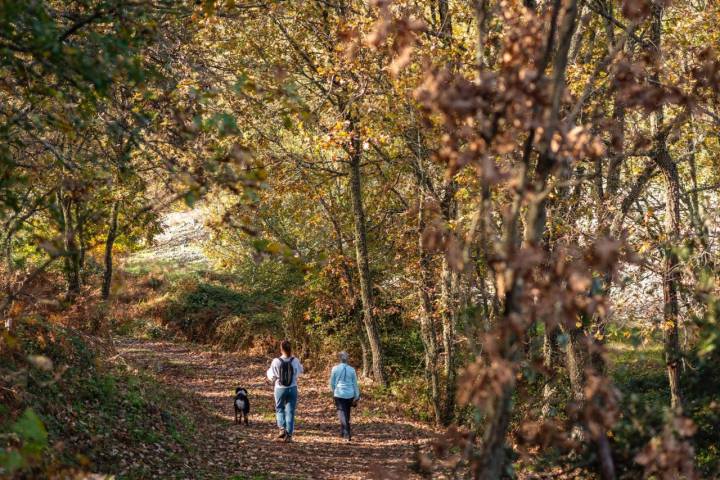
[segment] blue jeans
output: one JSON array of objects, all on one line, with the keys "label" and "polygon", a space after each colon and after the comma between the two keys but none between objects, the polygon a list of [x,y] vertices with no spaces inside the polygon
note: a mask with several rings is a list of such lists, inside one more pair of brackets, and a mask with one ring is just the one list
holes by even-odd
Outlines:
[{"label": "blue jeans", "polygon": [[296,386],[291,387],[275,387],[274,393],[276,412],[277,424],[280,429],[284,429],[288,433],[292,435],[294,431],[294,419],[298,396],[298,391]]}]

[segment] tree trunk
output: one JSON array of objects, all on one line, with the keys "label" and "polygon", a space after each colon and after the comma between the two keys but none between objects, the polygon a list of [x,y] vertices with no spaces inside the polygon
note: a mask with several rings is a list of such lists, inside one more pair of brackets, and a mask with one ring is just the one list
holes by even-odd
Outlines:
[{"label": "tree trunk", "polygon": [[615,91],[615,96],[613,114],[614,125],[611,134],[611,145],[609,151],[609,161],[607,175],[607,196],[612,200],[614,196],[618,193],[620,185],[620,168],[625,156],[624,150],[625,134],[625,108],[618,97],[620,93]]},{"label": "tree trunk", "polygon": [[101,290],[103,300],[107,300],[109,297],[113,271],[113,248],[117,233],[117,226],[119,210],[119,202],[115,201],[112,206],[111,219],[105,245],[105,253],[104,257],[105,261],[105,269],[103,277],[102,292]]},{"label": "tree trunk", "polygon": [[85,233],[85,220],[81,214],[81,210],[79,202],[75,201],[75,216],[77,237],[79,241],[78,260],[78,269],[80,281],[84,284],[86,280],[85,275],[85,262],[87,246],[87,239]]},{"label": "tree trunk", "polygon": [[[663,325],[665,358],[670,390],[671,408],[682,411],[682,400],[680,384],[680,375],[681,353],[679,341],[679,315],[678,286],[680,282],[679,262],[675,249],[678,245],[680,237],[680,182],[676,164],[672,159],[667,147],[667,132],[664,127],[664,112],[661,104],[655,114],[655,129],[653,159],[663,174],[665,186],[665,230],[667,241],[664,254],[662,280],[664,305]],[[659,61],[661,54],[662,24],[663,7],[654,2],[652,33],[654,47]],[[659,75],[655,73],[653,80],[659,84]]]},{"label": "tree trunk", "polygon": [[367,338],[366,331],[363,330],[363,322],[360,317],[362,314],[362,309],[358,309],[357,312],[356,317],[359,324],[359,335],[358,335],[361,347],[362,361],[362,376],[365,378],[371,378],[372,367],[371,354],[370,349]]},{"label": "tree trunk", "polygon": [[419,292],[421,311],[421,334],[425,351],[426,378],[431,388],[431,401],[436,425],[440,425],[443,420],[443,414],[440,402],[440,391],[438,371],[438,358],[437,335],[433,318],[433,310],[430,292],[432,288],[431,279],[432,275],[430,261],[430,255],[424,247],[422,237],[426,226],[423,190],[420,186],[419,201],[418,226],[418,239],[420,255],[419,265],[421,278]]},{"label": "tree trunk", "polygon": [[350,157],[350,191],[352,200],[355,234],[356,257],[360,287],[361,298],[363,306],[363,319],[372,356],[372,367],[374,379],[382,385],[387,385],[383,369],[383,357],[380,340],[375,319],[373,315],[372,282],[370,274],[367,243],[365,212],[362,202],[362,197],[360,163],[361,158],[360,141],[354,137],[353,142],[354,149]]},{"label": "tree trunk", "polygon": [[[605,195],[601,200],[601,213],[598,223],[600,227],[599,236],[613,236],[612,215],[608,215],[608,203],[617,204],[617,196],[620,186],[621,165],[625,157],[624,147],[625,137],[625,108],[619,97],[620,93],[616,90],[614,94],[613,118],[614,122],[611,132],[611,138],[608,155],[608,165]],[[597,348],[590,354],[590,363],[596,372],[600,374],[605,374],[605,362]],[[602,344],[606,341],[606,321],[602,319],[594,319],[596,342]],[[609,295],[612,284],[612,276],[607,272],[602,278],[602,294],[607,297]]]},{"label": "tree trunk", "polygon": [[[577,13],[577,0],[570,0],[567,5],[559,33],[559,43],[553,65],[553,94],[552,103],[546,119],[544,137],[539,146],[541,150],[531,188],[539,193],[544,191],[553,166],[553,160],[549,150],[551,137],[555,131],[560,108],[560,102],[565,90],[565,76],[571,39],[575,29]],[[511,403],[514,386],[510,384],[503,387],[502,391],[494,401],[494,409],[489,415],[489,424],[484,434],[484,440],[480,460],[474,473],[476,478],[483,480],[495,480],[501,477],[507,461],[505,439],[511,415]],[[528,208],[527,237],[530,241],[530,245],[539,245],[545,231],[546,223],[546,199],[532,203]],[[505,302],[502,323],[509,322],[515,317],[522,315],[522,280],[514,273],[505,295]],[[502,356],[513,363],[518,359],[517,333],[507,332],[501,340]],[[517,239],[515,222],[508,225],[509,232],[506,236],[506,249],[508,254],[512,254]],[[526,152],[530,154],[534,135],[534,131],[526,143]],[[556,2],[554,15],[559,14],[560,2]],[[525,173],[529,164],[529,155],[525,155]]]},{"label": "tree trunk", "polygon": [[3,240],[2,249],[4,260],[6,267],[7,272],[10,273],[14,270],[14,263],[12,253],[12,238],[13,232],[11,228],[6,234]]},{"label": "tree trunk", "polygon": [[505,387],[500,395],[495,399],[493,409],[488,415],[489,424],[485,430],[482,443],[483,447],[481,461],[477,463],[476,469],[474,473],[474,478],[482,480],[496,480],[502,478],[502,473],[505,469],[506,461],[505,448],[506,450],[506,434],[510,423],[512,391],[512,387]]},{"label": "tree trunk", "polygon": [[571,328],[568,333],[568,339],[566,347],[566,367],[568,372],[573,398],[577,401],[583,401],[584,377],[583,373],[585,360],[583,356],[584,347],[578,343],[583,339],[584,333],[581,328]]},{"label": "tree trunk", "polygon": [[675,165],[668,155],[661,154],[665,159],[660,162],[665,165],[663,172],[665,183],[666,212],[665,217],[665,229],[669,243],[665,248],[665,256],[663,264],[663,291],[664,307],[663,324],[665,358],[670,389],[671,407],[675,409],[682,409],[682,399],[680,385],[680,368],[681,354],[679,340],[679,318],[678,286],[680,282],[679,275],[679,263],[677,255],[674,250],[678,244],[680,215],[679,214],[679,184],[678,173]]},{"label": "tree trunk", "polygon": [[[445,369],[446,380],[453,382],[445,385],[445,394],[446,404],[442,403],[442,388],[438,365],[439,355],[438,334],[434,317],[435,310],[433,306],[434,288],[433,283],[432,254],[426,250],[423,240],[423,236],[427,225],[426,208],[428,194],[434,192],[432,181],[428,178],[423,162],[424,155],[420,154],[415,168],[418,196],[418,239],[420,284],[418,290],[418,294],[420,302],[420,316],[421,336],[425,352],[426,379],[430,386],[431,402],[436,425],[447,423],[448,413],[452,414],[454,410],[454,391],[455,377],[451,359],[449,374]],[[444,315],[447,311],[443,308],[450,305],[450,289],[441,286],[441,304],[439,308],[443,310],[443,343],[445,353],[452,352],[452,328],[452,323],[448,317]],[[443,273],[450,271],[447,261],[443,258]],[[447,279],[443,274],[441,281]],[[445,365],[448,366],[447,355]]]},{"label": "tree trunk", "polygon": [[[440,296],[440,309],[442,325],[442,339],[445,356],[444,368],[445,382],[445,389],[442,422],[448,426],[454,417],[456,388],[456,360],[455,345],[456,313],[457,275],[453,271],[448,261],[447,255],[443,255],[442,260],[440,285],[441,289]],[[448,224],[456,218],[457,212],[457,206],[455,198],[456,183],[452,181],[445,185],[441,202],[441,210],[444,219]]]},{"label": "tree trunk", "polygon": [[575,63],[582,45],[582,38],[589,26],[591,18],[587,11],[587,6],[583,4],[580,11],[579,18],[581,19],[580,24],[572,37],[570,48],[569,59],[570,63]]},{"label": "tree trunk", "polygon": [[452,19],[449,10],[449,0],[438,0],[438,9],[440,24],[439,30],[443,38],[446,43],[450,43],[452,39]]},{"label": "tree trunk", "polygon": [[[351,316],[357,327],[357,332],[360,344],[362,357],[362,376],[368,379],[371,375],[370,349],[369,347],[362,317],[363,311],[360,298],[358,296],[351,267],[343,261],[342,266],[343,273],[348,286],[348,304],[350,308]],[[320,196],[319,201],[327,215],[333,227],[335,238],[336,247],[340,255],[345,259],[345,251],[341,227],[337,219],[334,215],[330,207],[324,198]]]},{"label": "tree trunk", "polygon": [[441,285],[440,303],[442,327],[442,340],[445,357],[444,367],[445,385],[445,389],[443,409],[443,424],[448,425],[452,420],[454,415],[456,384],[455,339],[455,319],[456,321],[454,300],[455,294],[455,285],[454,276],[446,257],[443,255],[441,271]]},{"label": "tree trunk", "polygon": [[[543,366],[550,378],[554,378],[554,373],[556,366],[556,361],[558,354],[557,342],[558,334],[558,327],[549,328],[546,322],[543,337]],[[546,381],[543,387],[543,405],[541,413],[542,417],[546,418],[551,416],[552,407],[557,390],[552,381]]]},{"label": "tree trunk", "polygon": [[489,0],[478,0],[475,6],[475,12],[478,31],[478,35],[476,47],[476,62],[477,66],[476,81],[480,81],[480,75],[484,68],[486,63],[485,56],[485,49],[487,30],[488,16],[489,18],[488,6]]},{"label": "tree trunk", "polygon": [[72,206],[73,202],[71,197],[65,195],[61,189],[58,193],[58,199],[61,209],[63,225],[63,235],[65,262],[65,271],[67,283],[67,293],[70,298],[74,298],[80,292],[80,275],[79,254],[76,241],[76,233],[74,227],[72,211]]}]

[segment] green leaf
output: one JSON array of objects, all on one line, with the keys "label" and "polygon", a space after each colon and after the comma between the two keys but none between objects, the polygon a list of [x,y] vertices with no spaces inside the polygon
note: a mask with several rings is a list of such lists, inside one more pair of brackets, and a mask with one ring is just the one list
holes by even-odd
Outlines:
[{"label": "green leaf", "polygon": [[265,252],[268,246],[269,242],[268,240],[264,239],[254,239],[252,242],[252,246],[259,252]]},{"label": "green leaf", "polygon": [[14,423],[12,430],[16,433],[26,442],[44,448],[47,444],[48,434],[42,421],[31,408],[27,408],[19,419]]},{"label": "green leaf", "polygon": [[243,73],[238,76],[237,80],[233,86],[233,88],[236,93],[240,93],[248,82],[248,76]]},{"label": "green leaf", "polygon": [[18,451],[14,450],[8,450],[0,449],[0,471],[4,471],[8,473],[11,473],[23,467],[25,463],[24,464],[24,459]]},{"label": "green leaf", "polygon": [[192,190],[190,191],[184,195],[184,200],[187,206],[191,207],[192,208],[197,200],[197,194]]},{"label": "green leaf", "polygon": [[707,356],[713,352],[716,348],[718,339],[718,335],[716,332],[712,332],[708,337],[704,339],[699,346],[698,352],[701,357]]}]

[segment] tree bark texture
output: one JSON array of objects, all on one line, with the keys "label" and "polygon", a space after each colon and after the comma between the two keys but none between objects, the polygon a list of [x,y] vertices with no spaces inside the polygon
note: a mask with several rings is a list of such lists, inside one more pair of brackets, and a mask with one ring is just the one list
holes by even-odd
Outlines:
[{"label": "tree bark texture", "polygon": [[111,286],[113,271],[113,248],[117,233],[117,228],[119,209],[119,202],[115,201],[112,206],[111,217],[108,233],[106,238],[104,259],[105,263],[105,268],[103,278],[103,282],[101,291],[102,299],[106,301],[109,297]]},{"label": "tree bark texture", "polygon": [[440,385],[438,371],[438,357],[437,334],[433,317],[433,310],[430,292],[432,288],[431,255],[425,248],[423,244],[423,233],[426,227],[425,214],[425,201],[422,187],[420,187],[418,217],[418,240],[420,255],[419,263],[421,280],[419,290],[421,313],[420,321],[421,325],[421,334],[425,351],[425,357],[426,377],[431,388],[431,402],[436,425],[442,424],[443,419],[440,400]]},{"label": "tree bark texture", "polygon": [[[542,192],[546,187],[547,179],[553,167],[553,159],[549,151],[549,141],[557,125],[561,99],[565,88],[565,73],[571,40],[575,30],[577,13],[577,0],[569,0],[565,8],[565,12],[559,32],[559,43],[553,66],[553,94],[552,103],[545,119],[545,136],[539,145],[540,153],[531,188],[536,192]],[[485,431],[482,451],[474,476],[481,480],[495,480],[501,477],[507,462],[505,441],[511,413],[511,401],[514,388],[507,385],[495,401],[489,424]],[[528,219],[527,226],[530,230],[527,235],[531,245],[538,245],[544,235],[546,224],[546,199],[531,203],[528,209]],[[503,321],[508,322],[514,317],[522,314],[522,282],[514,275],[506,294]],[[503,356],[513,362],[518,354],[517,339],[514,334],[503,340]],[[513,247],[509,244],[515,241],[516,235],[508,235],[506,248],[510,251]],[[561,3],[557,0],[554,8],[559,10]]]},{"label": "tree bark texture", "polygon": [[[456,373],[457,368],[456,361],[455,342],[457,315],[457,274],[452,269],[449,263],[447,255],[443,255],[441,264],[440,293],[440,310],[442,325],[442,340],[445,357],[444,369],[445,381],[445,386],[442,423],[448,426],[454,417],[456,390]],[[454,181],[450,181],[444,187],[441,202],[441,210],[444,220],[448,225],[456,219],[457,213],[457,204],[455,198],[457,187]]]},{"label": "tree bark texture", "polygon": [[72,198],[64,193],[61,188],[58,194],[58,201],[61,209],[63,225],[63,238],[65,261],[65,272],[67,284],[67,293],[72,298],[80,292],[80,258],[77,246],[76,235],[72,211],[73,202]]},{"label": "tree bark texture", "polygon": [[376,322],[373,313],[372,282],[369,265],[365,213],[362,201],[362,195],[360,163],[361,159],[360,150],[360,142],[355,139],[353,143],[355,148],[350,157],[350,190],[352,202],[355,236],[356,257],[363,310],[363,319],[372,356],[372,367],[374,380],[385,386],[386,381],[383,369],[383,355]]},{"label": "tree bark texture", "polygon": [[[679,260],[675,249],[679,245],[680,235],[680,182],[676,164],[671,157],[667,145],[667,132],[664,127],[664,112],[661,104],[655,114],[656,130],[654,141],[653,159],[663,175],[665,187],[665,226],[666,242],[662,275],[664,307],[663,319],[664,347],[666,366],[670,390],[671,408],[682,411],[682,400],[680,380],[681,353],[679,339],[679,311],[678,288],[680,281]],[[654,47],[659,60],[661,55],[662,25],[663,9],[661,5],[654,3],[652,33]],[[656,74],[654,80],[659,84],[659,75]]]}]

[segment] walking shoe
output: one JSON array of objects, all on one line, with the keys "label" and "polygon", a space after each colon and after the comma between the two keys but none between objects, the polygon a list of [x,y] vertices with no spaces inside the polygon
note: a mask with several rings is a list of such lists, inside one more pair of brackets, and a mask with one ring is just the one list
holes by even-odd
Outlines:
[{"label": "walking shoe", "polygon": [[287,434],[287,433],[284,429],[280,429],[280,433],[279,434],[276,438],[278,439],[282,439],[286,438]]},{"label": "walking shoe", "polygon": [[284,438],[284,442],[287,443],[293,442],[292,441],[292,435],[288,433],[287,433]]}]

